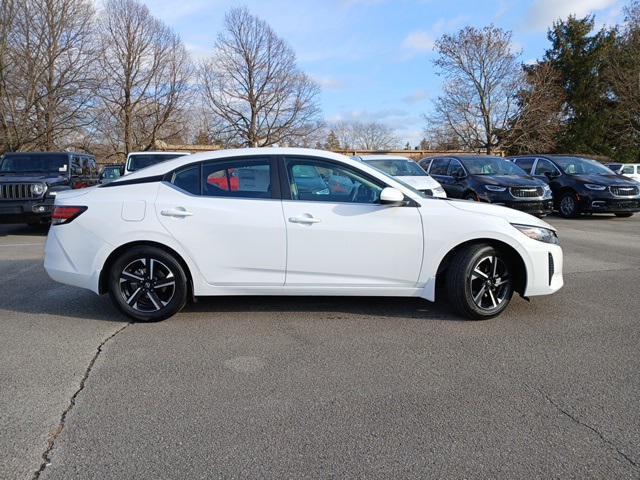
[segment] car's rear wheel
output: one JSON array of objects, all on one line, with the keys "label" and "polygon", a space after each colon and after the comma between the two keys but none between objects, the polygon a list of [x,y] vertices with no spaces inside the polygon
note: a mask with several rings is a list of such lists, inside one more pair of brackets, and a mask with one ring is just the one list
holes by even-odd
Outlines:
[{"label": "car's rear wheel", "polygon": [[452,260],[446,273],[446,286],[449,298],[454,308],[464,317],[474,320],[488,319],[497,316],[508,306],[514,291],[514,271],[509,257],[492,246],[485,244],[476,244],[459,251]]},{"label": "car's rear wheel", "polygon": [[578,202],[574,193],[572,192],[567,192],[562,195],[559,200],[559,212],[562,217],[567,218],[574,218],[578,216],[579,212],[579,207]]},{"label": "car's rear wheel", "polygon": [[133,319],[146,322],[163,320],[173,315],[182,309],[186,303],[188,290],[186,274],[179,261],[171,254],[159,248],[151,246],[136,246],[127,251],[113,262],[109,274],[109,292],[113,301],[120,310]]},{"label": "car's rear wheel", "polygon": [[615,213],[615,216],[621,218],[627,218],[632,216],[634,214],[632,213]]}]

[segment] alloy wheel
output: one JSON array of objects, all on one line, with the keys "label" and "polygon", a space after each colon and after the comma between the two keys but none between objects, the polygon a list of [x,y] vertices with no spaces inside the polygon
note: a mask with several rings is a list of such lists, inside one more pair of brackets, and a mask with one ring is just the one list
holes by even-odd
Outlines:
[{"label": "alloy wheel", "polygon": [[469,282],[471,294],[475,305],[482,310],[489,311],[497,309],[508,299],[511,288],[511,276],[507,265],[501,258],[496,255],[489,255],[481,258],[474,266],[469,276]]},{"label": "alloy wheel", "polygon": [[571,195],[565,195],[560,202],[560,210],[563,216],[571,216],[575,213],[576,203],[575,198]]},{"label": "alloy wheel", "polygon": [[175,275],[165,263],[151,257],[134,259],[120,272],[119,283],[120,292],[127,305],[138,312],[147,313],[157,312],[168,305],[171,301],[175,293],[176,287]]}]

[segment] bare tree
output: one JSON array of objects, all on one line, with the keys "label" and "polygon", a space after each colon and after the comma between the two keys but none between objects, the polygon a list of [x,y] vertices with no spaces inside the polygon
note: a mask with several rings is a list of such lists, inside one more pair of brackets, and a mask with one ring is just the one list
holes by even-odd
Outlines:
[{"label": "bare tree", "polygon": [[180,38],[161,22],[151,15],[147,7],[135,0],[107,0],[100,26],[100,38],[102,49],[100,64],[105,79],[98,93],[101,103],[98,126],[104,139],[110,143],[115,153],[124,155],[133,150],[150,150],[157,140],[166,140],[182,135],[185,124],[182,117],[185,113],[190,90],[189,83],[193,71],[189,56]]},{"label": "bare tree", "polygon": [[511,33],[491,25],[480,30],[472,27],[466,27],[454,35],[445,34],[436,43],[435,48],[439,56],[434,62],[439,74],[444,77],[443,93],[434,102],[434,119],[455,133],[462,145],[470,149],[484,151],[489,154],[500,145],[500,133],[507,127],[515,107],[515,97],[521,78],[517,55],[512,52]]},{"label": "bare tree", "polygon": [[563,116],[563,107],[565,100],[565,94],[560,81],[560,76],[551,64],[544,62],[529,66],[525,66],[524,71],[525,80],[522,90],[518,92],[517,99],[518,110],[514,116],[508,128],[503,134],[502,141],[511,153],[518,154],[549,152],[553,152],[557,145],[557,141],[566,126]]},{"label": "bare tree", "polygon": [[92,3],[87,0],[26,0],[19,2],[12,0],[3,1],[0,40],[0,54],[2,58],[0,68],[0,115],[3,141],[6,149],[33,148],[50,150],[64,146],[77,130],[89,124],[88,108],[95,82],[91,72],[95,57],[93,33],[94,29],[94,14]]},{"label": "bare tree", "polygon": [[330,130],[333,134],[332,141],[336,141],[338,145],[345,149],[374,150],[380,150],[397,148],[399,141],[391,128],[381,123],[373,121],[368,122],[353,120],[355,121],[339,121],[334,123],[329,126]]},{"label": "bare tree", "polygon": [[202,63],[200,70],[203,97],[213,115],[223,120],[227,137],[247,146],[266,146],[278,143],[294,143],[296,138],[304,137],[314,128],[319,111],[317,100],[319,89],[316,83],[298,69],[294,53],[286,43],[276,35],[266,22],[253,15],[245,8],[232,8],[225,17],[224,31],[217,38],[213,57]]}]

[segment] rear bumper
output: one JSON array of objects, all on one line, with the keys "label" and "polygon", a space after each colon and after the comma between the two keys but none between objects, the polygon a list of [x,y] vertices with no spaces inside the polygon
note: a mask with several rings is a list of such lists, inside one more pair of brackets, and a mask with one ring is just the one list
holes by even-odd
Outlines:
[{"label": "rear bumper", "polygon": [[61,283],[91,290],[95,293],[99,293],[99,280],[100,270],[95,267],[96,253],[105,248],[105,244],[89,231],[84,229],[79,229],[72,223],[67,225],[52,226],[49,230],[45,246],[44,268],[49,276],[54,280]]}]

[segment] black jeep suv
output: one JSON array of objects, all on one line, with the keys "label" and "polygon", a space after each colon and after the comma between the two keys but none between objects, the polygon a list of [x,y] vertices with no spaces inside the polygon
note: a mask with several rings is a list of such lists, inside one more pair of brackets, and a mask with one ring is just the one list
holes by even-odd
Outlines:
[{"label": "black jeep suv", "polygon": [[455,155],[425,158],[417,163],[442,185],[449,198],[460,198],[470,200],[487,202],[505,206],[538,216],[543,216],[552,212],[553,205],[552,194],[546,183],[530,176],[514,164],[500,157],[477,155]]},{"label": "black jeep suv", "polygon": [[547,182],[553,192],[555,207],[564,218],[573,218],[582,213],[612,213],[619,217],[629,217],[636,212],[640,212],[640,184],[629,178],[615,173],[605,166],[594,160],[568,155],[529,155],[509,158],[523,169],[534,176]]},{"label": "black jeep suv", "polygon": [[11,152],[3,155],[0,159],[0,223],[18,223],[37,224],[49,222],[56,194],[60,191],[87,187],[97,184],[97,168],[95,158],[86,154],[66,152]]}]

